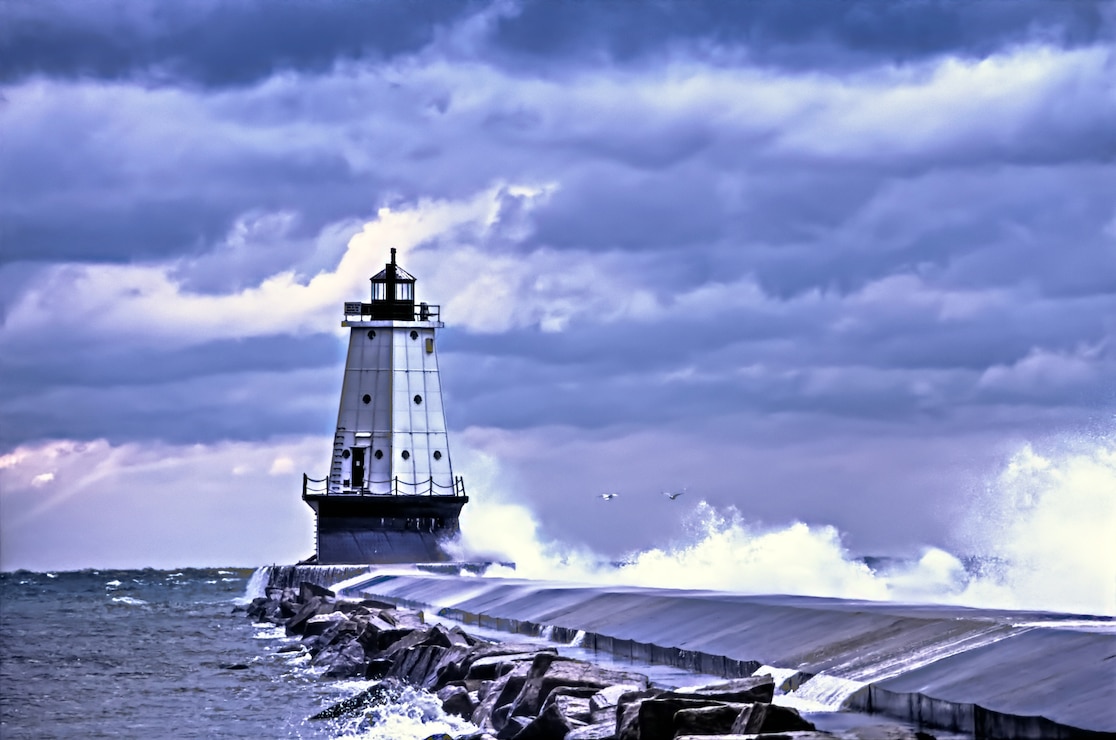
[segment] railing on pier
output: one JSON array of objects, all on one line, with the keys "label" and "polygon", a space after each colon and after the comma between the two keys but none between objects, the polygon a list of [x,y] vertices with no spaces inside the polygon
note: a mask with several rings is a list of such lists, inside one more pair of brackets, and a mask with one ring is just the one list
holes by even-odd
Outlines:
[{"label": "railing on pier", "polygon": [[400,480],[399,476],[381,481],[369,481],[366,488],[345,488],[331,492],[328,478],[314,479],[303,473],[303,497],[308,495],[371,496],[443,496],[462,497],[466,496],[465,488],[462,476],[455,476],[451,485],[436,483],[433,477],[423,480],[411,482]]}]

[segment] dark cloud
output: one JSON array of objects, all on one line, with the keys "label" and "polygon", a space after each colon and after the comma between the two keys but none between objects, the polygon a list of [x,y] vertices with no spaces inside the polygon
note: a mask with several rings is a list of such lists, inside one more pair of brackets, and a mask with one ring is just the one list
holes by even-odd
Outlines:
[{"label": "dark cloud", "polygon": [[73,79],[137,80],[156,84],[184,83],[218,87],[251,84],[286,71],[322,73],[345,61],[385,59],[416,51],[431,42],[439,26],[472,13],[477,3],[434,0],[417,4],[404,0],[322,3],[307,0],[210,2],[174,4],[140,0],[123,5],[115,2],[21,2],[13,0],[5,4],[0,46],[6,61],[2,78],[9,82],[40,75]]},{"label": "dark cloud", "polygon": [[798,68],[844,66],[904,62],[946,53],[981,57],[1005,46],[1041,41],[1074,46],[1112,37],[1112,21],[1101,2],[954,3],[947,0],[882,3],[865,0],[835,3],[819,0],[789,3],[747,2],[650,3],[634,14],[629,3],[524,3],[518,13],[500,19],[495,36],[496,43],[525,57],[601,60],[624,62],[644,61],[661,56],[664,49],[682,52],[739,48],[757,63]]},{"label": "dark cloud", "polygon": [[452,2],[448,0],[314,3],[307,0],[210,2],[168,5],[156,2],[11,2],[5,4],[0,46],[6,60],[1,79],[10,82],[36,76],[146,81],[150,84],[248,85],[286,71],[324,73],[345,62],[389,60],[434,45],[446,30],[488,12],[494,20],[479,52],[510,66],[557,72],[551,61],[559,56],[575,67],[602,63],[644,64],[667,53],[716,59],[722,54],[776,67],[827,69],[902,63],[945,54],[980,57],[1009,46],[1040,42],[1075,47],[1113,38],[1113,22],[1104,2],[1059,2],[1055,0],[980,3],[910,0],[894,3],[809,1],[792,3],[703,1],[647,4],[634,13],[629,3],[532,2],[503,6],[482,2]]},{"label": "dark cloud", "polygon": [[[868,544],[947,532],[930,505],[950,486],[1001,459],[1010,444],[1110,423],[1116,403],[1116,146],[1110,2],[529,2],[97,2],[0,3],[4,143],[0,151],[0,452],[45,439],[214,445],[240,440],[264,448],[279,435],[331,436],[345,344],[320,306],[358,296],[325,294],[366,281],[367,254],[402,245],[425,299],[447,306],[440,350],[449,424],[471,444],[506,461],[548,523],[572,535],[607,539],[607,525],[565,505],[567,495],[621,481],[641,490],[689,483],[718,506],[747,501],[759,517],[809,516],[855,530]],[[672,532],[668,513],[657,512],[624,542]],[[892,527],[909,506],[918,509],[912,522]]]},{"label": "dark cloud", "polygon": [[223,440],[263,441],[281,435],[332,434],[336,417],[321,410],[335,408],[341,380],[333,370],[312,370],[250,371],[192,375],[188,378],[157,383],[90,387],[82,385],[59,384],[0,400],[0,411],[5,421],[0,427],[0,445],[9,448],[28,442],[48,439],[107,440],[112,444],[165,442],[186,445]]}]

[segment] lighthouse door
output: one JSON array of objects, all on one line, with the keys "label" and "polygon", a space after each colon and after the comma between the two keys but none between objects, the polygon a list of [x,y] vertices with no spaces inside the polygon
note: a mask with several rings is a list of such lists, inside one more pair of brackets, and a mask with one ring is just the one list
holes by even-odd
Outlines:
[{"label": "lighthouse door", "polygon": [[365,480],[365,454],[366,448],[354,447],[352,450],[352,487],[359,490],[363,490],[366,486]]}]

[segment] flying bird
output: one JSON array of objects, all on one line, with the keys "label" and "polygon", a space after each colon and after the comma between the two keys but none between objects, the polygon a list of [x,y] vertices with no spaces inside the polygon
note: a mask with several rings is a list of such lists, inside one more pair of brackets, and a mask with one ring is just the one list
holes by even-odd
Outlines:
[{"label": "flying bird", "polygon": [[671,500],[674,500],[685,493],[687,489],[683,489],[682,491],[675,492],[667,491],[663,491],[662,494],[667,497]]},{"label": "flying bird", "polygon": [[619,493],[603,493],[598,495],[603,500],[607,501],[619,496]]}]

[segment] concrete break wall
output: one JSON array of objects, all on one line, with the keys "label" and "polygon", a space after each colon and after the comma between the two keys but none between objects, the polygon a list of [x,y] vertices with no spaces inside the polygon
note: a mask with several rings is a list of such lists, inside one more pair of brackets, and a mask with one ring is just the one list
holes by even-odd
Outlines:
[{"label": "concrete break wall", "polygon": [[709,592],[618,587],[610,588],[372,569],[368,576],[349,582],[345,595],[374,597],[431,610],[450,619],[506,632],[546,636],[644,663],[671,665],[707,674],[741,678],[766,665],[777,669],[782,689],[809,695],[811,688],[840,682],[843,708],[876,712],[927,727],[967,733],[976,738],[1116,738],[1116,634],[1112,620],[1063,615],[783,596],[748,596]]}]

